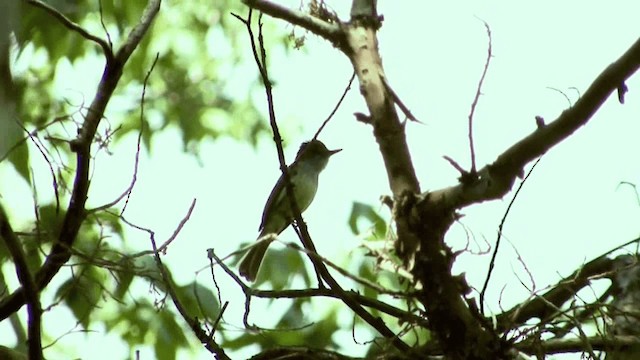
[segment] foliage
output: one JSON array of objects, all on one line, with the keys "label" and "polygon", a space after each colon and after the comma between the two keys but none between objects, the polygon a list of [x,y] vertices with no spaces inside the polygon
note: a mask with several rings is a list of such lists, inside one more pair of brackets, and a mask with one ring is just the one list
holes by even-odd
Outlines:
[{"label": "foliage", "polygon": [[[19,232],[24,239],[26,258],[32,272],[38,271],[60,232],[74,183],[74,156],[69,146],[88,109],[93,93],[68,93],[63,76],[84,76],[98,81],[104,60],[101,48],[65,26],[51,14],[55,10],[75,24],[117,48],[140,20],[146,1],[85,1],[52,1],[42,5],[17,2],[17,12],[10,53],[14,61],[10,92],[0,91],[0,99],[16,111],[0,119],[2,142],[0,149],[0,167],[12,166],[26,183],[30,184],[34,158],[45,161],[54,185],[49,189],[39,189],[38,196],[34,195],[35,216],[20,227]],[[248,92],[243,96],[230,92],[231,69],[241,60],[246,34],[228,12],[244,9],[235,1],[210,2],[202,0],[186,2],[166,1],[150,32],[145,36],[124,68],[123,77],[112,99],[117,105],[109,108],[98,134],[95,152],[106,151],[129,133],[141,134],[142,144],[150,151],[153,137],[168,128],[176,128],[182,134],[183,150],[197,155],[200,141],[224,136],[255,144],[267,129]],[[152,255],[132,255],[117,208],[106,207],[87,213],[73,248],[65,279],[46,291],[54,294],[54,306],[66,306],[85,331],[104,323],[108,330],[118,331],[133,350],[143,344],[154,344],[157,358],[174,359],[179,348],[189,348],[183,321],[175,312],[166,310],[165,285]],[[181,300],[196,318],[212,321],[219,315],[220,303],[212,290],[195,282],[185,284],[172,284]],[[157,53],[159,57],[153,76],[146,85],[145,114],[140,116],[141,96],[146,76]],[[146,294],[134,289],[142,278],[154,289],[158,300],[150,303]],[[0,241],[0,264],[6,264],[10,258],[4,243]],[[255,77],[246,79],[246,90],[258,85]],[[117,307],[111,315],[99,310],[106,305]],[[280,38],[274,38],[273,46],[280,46],[286,37],[283,33]],[[85,64],[90,64],[91,74],[79,73]],[[4,266],[5,277],[11,277],[11,267]],[[3,296],[16,288],[3,289]],[[9,32],[0,35],[9,39]]]}]

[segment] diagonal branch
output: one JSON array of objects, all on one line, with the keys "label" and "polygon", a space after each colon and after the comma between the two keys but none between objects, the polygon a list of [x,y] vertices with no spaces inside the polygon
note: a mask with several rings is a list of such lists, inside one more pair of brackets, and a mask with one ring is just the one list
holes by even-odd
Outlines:
[{"label": "diagonal branch", "polygon": [[640,39],[638,39],[621,57],[606,68],[595,80],[574,106],[566,110],[554,121],[547,125],[540,126],[532,133],[510,147],[497,158],[494,163],[486,166],[479,171],[479,180],[472,184],[459,184],[451,187],[431,192],[427,196],[429,204],[436,204],[442,208],[452,209],[465,207],[472,204],[500,198],[508,192],[526,164],[545,153],[568,137],[581,127],[585,125],[614,91],[640,68]]},{"label": "diagonal branch", "polygon": [[517,306],[510,310],[496,317],[498,330],[500,331],[517,327],[523,324],[531,318],[539,318],[542,322],[554,314],[565,303],[574,297],[577,292],[589,284],[594,277],[602,276],[612,270],[612,260],[604,256],[601,256],[591,261],[580,268],[570,275],[558,282],[553,288],[542,295],[536,297],[530,301]]},{"label": "diagonal branch", "polygon": [[336,46],[342,48],[344,41],[344,35],[339,25],[327,22],[304,12],[287,8],[274,2],[266,0],[243,0],[243,3],[251,8],[261,11],[273,17],[281,19],[292,24],[297,25],[315,34],[324,38],[332,43]]},{"label": "diagonal branch", "polygon": [[63,25],[86,39],[96,43],[102,48],[104,54],[108,61],[113,60],[113,54],[111,44],[101,38],[90,33],[79,25],[75,23],[53,7],[39,0],[27,0],[27,3],[31,5],[42,9],[60,21]]}]

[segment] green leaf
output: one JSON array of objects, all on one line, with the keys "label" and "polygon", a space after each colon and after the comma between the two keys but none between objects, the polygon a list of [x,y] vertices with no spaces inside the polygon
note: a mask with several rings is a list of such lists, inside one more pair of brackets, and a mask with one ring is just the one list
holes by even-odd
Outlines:
[{"label": "green leaf", "polygon": [[9,162],[13,165],[15,169],[18,173],[27,183],[31,184],[31,176],[29,166],[29,150],[25,143],[21,144],[23,145],[18,146],[11,151],[7,158]]},{"label": "green leaf", "polygon": [[105,321],[106,328],[110,331],[118,327],[121,331],[121,337],[130,347],[136,347],[144,343],[148,333],[154,330],[149,324],[155,319],[158,314],[156,309],[150,303],[145,300],[139,300],[115,313],[114,317]]},{"label": "green leaf", "polygon": [[310,283],[311,279],[306,271],[302,253],[289,248],[279,249],[272,249],[270,248],[262,263],[261,268],[255,283],[256,286],[265,282],[269,282],[274,290],[280,290],[285,288],[291,282],[291,278],[296,275],[302,275],[307,285]]},{"label": "green leaf", "polygon": [[159,288],[160,290],[165,291],[164,280],[163,282],[162,274],[159,268],[155,259],[154,255],[148,255],[144,256],[135,258],[133,262],[134,266],[133,267],[135,274],[144,278],[148,280],[155,286]]},{"label": "green leaf", "polygon": [[162,311],[159,315],[160,322],[158,324],[155,328],[157,338],[154,347],[157,359],[162,360],[175,360],[177,351],[180,347],[186,347],[188,343],[181,326],[177,323],[173,313],[166,311]]},{"label": "green leaf", "polygon": [[196,315],[200,318],[205,318],[212,321],[218,317],[220,310],[220,305],[218,299],[212,290],[194,281],[192,283],[182,286],[176,288],[179,299],[185,307],[192,315]]},{"label": "green leaf", "polygon": [[371,225],[367,230],[373,231],[372,232],[371,236],[367,238],[372,240],[377,239],[384,239],[387,229],[387,225],[383,218],[379,216],[372,206],[358,202],[354,202],[348,223],[351,230],[356,236],[364,232],[358,226],[360,218],[368,221]]},{"label": "green leaf", "polygon": [[124,269],[115,273],[117,286],[114,291],[114,297],[117,299],[122,299],[129,288],[133,280],[134,276],[134,272],[132,271],[133,265],[129,258],[123,258],[119,263],[119,268]]},{"label": "green leaf", "polygon": [[[69,30],[65,27],[48,12],[40,8],[33,6],[23,6],[20,22],[20,28],[17,34],[18,43],[22,45],[29,41],[33,43],[36,47],[46,49],[49,55],[50,63],[55,65],[62,58],[66,58],[71,61],[76,58],[84,54],[87,48],[88,42],[75,32]],[[50,5],[71,20],[77,22],[80,16],[84,16],[89,9],[86,5],[79,2],[53,1]]]},{"label": "green leaf", "polygon": [[[10,97],[4,95],[5,89],[0,87],[0,162],[7,160],[13,165],[18,174],[30,184],[31,180],[29,165],[29,152],[27,144],[25,140],[25,134],[18,122],[18,118],[16,114],[16,105]],[[10,82],[9,90],[14,91],[19,91],[16,89],[10,89],[14,86]]]},{"label": "green leaf", "polygon": [[337,346],[333,339],[334,335],[339,329],[337,322],[337,307],[330,304],[326,305],[331,308],[329,312],[318,317],[319,319],[306,320],[304,315],[303,304],[309,301],[308,299],[296,299],[277,326],[280,329],[301,329],[296,331],[271,332],[268,334],[273,335],[272,342],[281,346],[299,346],[303,345],[315,348],[334,348]]},{"label": "green leaf", "polygon": [[84,329],[87,329],[91,321],[90,314],[96,307],[101,297],[103,284],[106,277],[94,267],[89,266],[82,269],[77,277],[67,280],[56,292],[56,299],[62,299],[70,309],[78,322],[82,325]]}]

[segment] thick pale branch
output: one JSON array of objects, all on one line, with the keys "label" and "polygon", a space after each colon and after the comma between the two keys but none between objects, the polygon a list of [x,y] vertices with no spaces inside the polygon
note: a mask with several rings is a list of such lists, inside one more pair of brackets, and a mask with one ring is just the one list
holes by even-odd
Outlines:
[{"label": "thick pale branch", "polygon": [[394,100],[386,89],[384,72],[381,58],[379,54],[375,28],[355,22],[345,25],[344,29],[349,49],[346,53],[351,61],[360,84],[360,91],[366,102],[377,141],[385,164],[391,189],[395,197],[399,197],[404,192],[419,192],[419,186],[406,141],[404,125],[400,123],[394,104]]},{"label": "thick pale branch", "polygon": [[260,11],[273,17],[281,19],[287,22],[301,27],[311,32],[328,40],[336,46],[341,48],[344,41],[344,35],[338,23],[330,23],[298,10],[290,9],[271,1],[259,0],[243,0],[244,3],[252,8]]}]

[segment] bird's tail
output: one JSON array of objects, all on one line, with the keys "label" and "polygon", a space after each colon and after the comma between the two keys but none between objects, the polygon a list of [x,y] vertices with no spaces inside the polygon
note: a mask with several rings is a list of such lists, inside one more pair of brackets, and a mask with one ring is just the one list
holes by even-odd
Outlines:
[{"label": "bird's tail", "polygon": [[262,261],[271,241],[263,241],[258,242],[254,247],[252,247],[240,263],[239,268],[240,275],[252,282],[256,279]]}]

